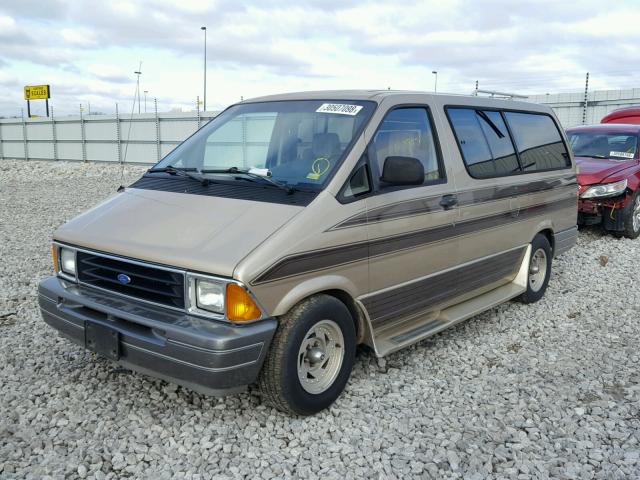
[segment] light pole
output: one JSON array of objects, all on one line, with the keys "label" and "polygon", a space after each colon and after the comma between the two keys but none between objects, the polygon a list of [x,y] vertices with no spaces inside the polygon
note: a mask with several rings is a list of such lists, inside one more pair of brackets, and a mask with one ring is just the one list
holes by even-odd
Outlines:
[{"label": "light pole", "polygon": [[[141,63],[143,62],[140,62],[138,70],[133,73],[137,75],[136,94],[138,101],[138,112],[140,115],[141,111],[139,90],[140,82],[140,75],[142,74],[141,69]],[[134,109],[135,107],[135,96],[134,98]]]},{"label": "light pole", "polygon": [[144,91],[145,99],[145,113],[147,113],[147,97],[148,91],[146,90]]},{"label": "light pole", "polygon": [[432,75],[433,73],[435,77],[434,84],[434,93],[437,93],[437,76],[438,72],[436,71],[432,71]]},{"label": "light pole", "polygon": [[206,36],[207,30],[206,26],[202,26],[200,29],[204,31],[204,91],[203,100],[204,104],[203,107],[203,111],[206,111],[206,86],[207,82],[206,82],[207,60],[207,56],[206,49],[207,45]]}]

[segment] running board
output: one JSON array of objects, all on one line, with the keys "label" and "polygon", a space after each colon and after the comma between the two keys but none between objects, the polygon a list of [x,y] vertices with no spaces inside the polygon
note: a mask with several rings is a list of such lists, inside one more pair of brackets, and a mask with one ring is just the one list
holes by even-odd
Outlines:
[{"label": "running board", "polygon": [[529,244],[516,277],[510,282],[484,293],[441,310],[431,311],[409,321],[397,323],[394,327],[375,332],[373,340],[375,353],[379,358],[399,350],[424,339],[456,324],[514,298],[526,291],[528,278],[528,268],[531,252],[531,248]]}]

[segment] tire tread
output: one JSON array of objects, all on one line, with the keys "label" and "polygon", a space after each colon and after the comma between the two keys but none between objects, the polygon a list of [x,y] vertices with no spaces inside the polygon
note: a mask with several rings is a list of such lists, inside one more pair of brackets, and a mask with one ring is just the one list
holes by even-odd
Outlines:
[{"label": "tire tread", "polygon": [[297,319],[303,316],[308,309],[312,308],[326,300],[335,298],[325,294],[320,294],[313,296],[298,304],[289,312],[279,318],[279,324],[266,357],[261,373],[258,380],[258,387],[264,402],[285,413],[292,415],[297,415],[304,414],[293,409],[283,395],[282,370],[284,363],[282,360],[285,355],[285,350],[288,344],[288,339],[296,323]]},{"label": "tire tread", "polygon": [[527,277],[527,290],[516,299],[522,303],[528,304],[537,302],[541,298],[543,297],[546,291],[550,277],[553,263],[553,254],[550,242],[546,236],[540,233],[538,233],[531,242],[532,247],[531,251],[532,255],[538,248],[544,248],[546,254],[549,261],[545,282],[541,290],[534,292],[531,289]]}]

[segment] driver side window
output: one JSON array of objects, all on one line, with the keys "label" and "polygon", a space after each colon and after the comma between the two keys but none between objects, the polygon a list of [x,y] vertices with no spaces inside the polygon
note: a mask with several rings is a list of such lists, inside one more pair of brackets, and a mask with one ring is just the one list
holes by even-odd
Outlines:
[{"label": "driver side window", "polygon": [[395,156],[416,158],[423,164],[425,175],[425,183],[445,178],[439,161],[433,133],[433,128],[426,108],[411,107],[409,108],[398,108],[388,113],[378,128],[369,151],[371,158],[379,176],[383,169],[386,158]]}]

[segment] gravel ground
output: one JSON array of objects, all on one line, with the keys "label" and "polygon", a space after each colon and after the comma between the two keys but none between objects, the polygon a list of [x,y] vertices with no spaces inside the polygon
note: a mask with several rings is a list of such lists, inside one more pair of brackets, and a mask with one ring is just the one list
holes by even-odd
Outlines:
[{"label": "gravel ground", "polygon": [[[530,478],[607,479],[640,478],[640,289],[640,241],[619,240],[594,230],[581,232],[578,247],[556,260],[547,296],[535,305],[505,304],[386,359],[386,365],[379,365],[369,352],[360,352],[347,390],[330,410],[309,418],[290,418],[261,404],[251,392],[216,400],[151,378],[123,371],[61,338],[40,319],[35,291],[39,280],[50,273],[50,238],[55,227],[110,194],[121,184],[120,168],[108,165],[2,161],[0,185],[0,478],[279,478]],[[129,166],[123,175],[129,183],[142,169]]]}]

